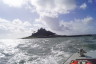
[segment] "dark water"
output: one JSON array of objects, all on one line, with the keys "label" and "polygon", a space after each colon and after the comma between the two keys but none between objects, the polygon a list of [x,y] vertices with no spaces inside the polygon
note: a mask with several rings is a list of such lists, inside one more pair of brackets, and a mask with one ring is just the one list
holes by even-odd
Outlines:
[{"label": "dark water", "polygon": [[[43,39],[45,38],[38,39],[40,38],[36,39],[15,39],[17,40],[13,39],[15,40],[9,39],[1,39],[0,42],[0,64],[63,64],[64,61],[72,54],[76,52],[81,48],[82,48],[88,52],[94,52],[96,49],[96,38],[94,37],[68,37],[64,38],[47,38]],[[95,52],[94,54],[96,54]]]}]

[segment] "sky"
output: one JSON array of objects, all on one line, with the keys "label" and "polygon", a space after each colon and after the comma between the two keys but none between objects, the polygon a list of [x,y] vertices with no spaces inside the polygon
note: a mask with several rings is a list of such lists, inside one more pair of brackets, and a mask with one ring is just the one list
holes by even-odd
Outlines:
[{"label": "sky", "polygon": [[96,0],[0,0],[0,38],[20,38],[25,37],[30,35],[35,31],[36,31],[41,28],[41,27],[56,33],[60,35],[70,35],[87,34],[96,34]]}]

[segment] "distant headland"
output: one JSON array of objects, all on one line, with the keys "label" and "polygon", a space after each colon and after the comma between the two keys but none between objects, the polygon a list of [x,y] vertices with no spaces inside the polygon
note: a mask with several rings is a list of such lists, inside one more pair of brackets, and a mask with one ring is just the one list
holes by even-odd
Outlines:
[{"label": "distant headland", "polygon": [[49,38],[62,37],[75,37],[88,36],[94,36],[95,35],[96,37],[96,34],[91,34],[79,35],[57,35],[57,34],[47,30],[43,28],[41,28],[37,30],[38,31],[31,34],[33,35],[26,37],[25,37],[21,39],[25,39],[38,38]]}]

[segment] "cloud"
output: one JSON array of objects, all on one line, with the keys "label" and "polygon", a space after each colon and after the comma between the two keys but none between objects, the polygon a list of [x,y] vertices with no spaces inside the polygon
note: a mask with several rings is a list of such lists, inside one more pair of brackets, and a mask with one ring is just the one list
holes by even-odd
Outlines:
[{"label": "cloud", "polygon": [[11,7],[15,7],[19,8],[24,6],[24,7],[28,9],[28,8],[32,10],[33,11],[37,12],[40,16],[43,15],[41,16],[46,16],[57,17],[59,13],[60,14],[65,14],[69,13],[76,8],[77,5],[76,4],[75,0],[2,0],[3,3]]},{"label": "cloud", "polygon": [[88,4],[84,3],[79,7],[82,9],[86,9],[87,7],[87,5]]},{"label": "cloud", "polygon": [[[77,5],[75,1],[77,0],[2,0],[5,4],[10,6],[11,7],[15,7],[19,8],[24,6],[31,9],[33,11],[39,14],[39,18],[36,18],[38,19],[34,22],[32,23],[34,24],[29,23],[29,21],[23,21],[19,19],[15,19],[11,21],[4,19],[0,18],[0,29],[3,30],[7,30],[11,32],[7,35],[11,36],[16,35],[18,37],[23,37],[28,35],[32,33],[32,31],[36,30],[41,27],[43,27],[47,29],[48,30],[50,30],[57,33],[58,34],[64,34],[62,35],[66,34],[69,35],[84,34],[91,33],[95,33],[96,31],[94,26],[96,26],[94,23],[94,19],[91,17],[87,17],[80,19],[76,19],[68,21],[66,21],[59,19],[59,16],[62,14],[68,14],[76,9]],[[85,3],[83,3],[80,7],[81,9],[85,9],[87,8],[87,4]]]},{"label": "cloud", "polygon": [[[93,30],[94,29],[94,26],[93,26],[93,18],[92,17],[86,17],[82,19],[76,19],[72,21],[66,22],[63,21],[61,22],[61,25],[63,25],[65,28],[64,28],[65,31],[64,31],[66,34],[69,34],[69,35],[71,34],[71,35],[78,35],[78,34],[89,34],[94,32],[96,32],[96,30],[95,31]],[[67,28],[67,29],[66,29]]]},{"label": "cloud", "polygon": [[70,0],[72,1],[68,0],[31,0],[31,2],[32,6],[36,9],[37,13],[41,15],[39,16],[49,16],[54,17],[55,15],[55,17],[59,15],[57,14],[64,14],[71,13],[69,12],[73,10],[77,7],[76,6],[75,0]]},{"label": "cloud", "polygon": [[[15,37],[13,38],[18,38],[19,35],[19,39],[21,37],[24,37],[30,35],[32,32],[32,24],[27,21],[22,21],[19,19],[15,19],[12,21],[11,21],[4,19],[0,18],[0,30],[7,31],[8,33],[7,33],[9,37],[9,34],[13,37],[10,38]],[[17,34],[17,35],[16,36],[16,34]]]},{"label": "cloud", "polygon": [[10,6],[11,7],[21,7],[26,4],[26,2],[29,0],[2,0],[4,4],[6,4]]},{"label": "cloud", "polygon": [[[36,19],[43,24],[41,25],[44,25],[44,28],[46,25],[46,28],[52,31],[57,33],[58,34],[64,34],[62,35],[66,34],[69,35],[84,34],[96,32],[94,29],[93,31],[94,27],[93,25],[92,27],[93,22],[93,18],[91,17],[86,17],[82,19],[75,19],[70,21],[66,21],[59,19],[58,15],[59,16],[61,14],[67,14],[71,12],[76,9],[77,6],[75,0],[70,0],[72,1],[68,0],[31,0],[31,4],[34,8],[36,12],[40,15],[39,19]],[[85,3],[83,3],[80,7],[81,9],[85,9],[87,8],[87,4]]]},{"label": "cloud", "polygon": [[41,17],[37,20],[40,22],[44,25],[45,25],[47,29],[47,27],[50,28],[52,29],[50,30],[60,30],[59,21],[61,21],[57,18],[54,18],[46,16],[42,16],[44,17]]},{"label": "cloud", "polygon": [[85,24],[90,24],[93,20],[93,18],[91,17],[87,17],[82,20]]},{"label": "cloud", "polygon": [[95,33],[96,31],[94,25],[95,25],[93,21],[94,19],[91,17],[86,17],[82,19],[75,19],[72,21],[67,21],[61,20],[57,18],[44,17],[39,20],[42,21],[43,24],[47,26],[48,29],[58,34],[60,34],[65,35],[63,34],[68,35],[73,35],[82,34],[86,34]]}]

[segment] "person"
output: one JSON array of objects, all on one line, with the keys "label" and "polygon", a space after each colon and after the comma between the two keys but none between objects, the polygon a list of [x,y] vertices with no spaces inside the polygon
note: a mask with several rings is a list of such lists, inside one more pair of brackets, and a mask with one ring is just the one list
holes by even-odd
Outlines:
[{"label": "person", "polygon": [[84,53],[87,53],[82,49],[80,49],[79,52],[81,57],[85,57]]}]

